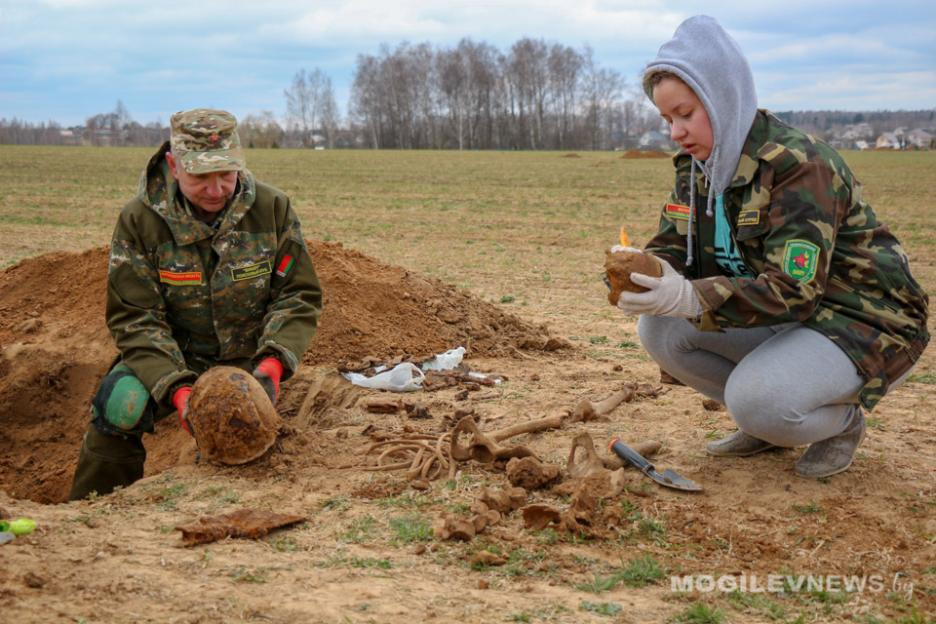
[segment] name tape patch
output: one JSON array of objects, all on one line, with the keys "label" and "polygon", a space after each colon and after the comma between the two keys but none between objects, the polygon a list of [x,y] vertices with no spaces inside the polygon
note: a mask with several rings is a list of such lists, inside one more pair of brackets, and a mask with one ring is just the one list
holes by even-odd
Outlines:
[{"label": "name tape patch", "polygon": [[271,261],[263,261],[252,265],[231,269],[231,272],[233,281],[239,281],[253,279],[268,274],[272,272]]},{"label": "name tape patch", "polygon": [[740,211],[737,221],[737,226],[752,226],[760,224],[761,215],[761,211],[755,208]]},{"label": "name tape patch", "polygon": [[202,281],[202,271],[179,272],[164,270],[159,270],[159,282],[175,286],[194,286],[201,285]]}]

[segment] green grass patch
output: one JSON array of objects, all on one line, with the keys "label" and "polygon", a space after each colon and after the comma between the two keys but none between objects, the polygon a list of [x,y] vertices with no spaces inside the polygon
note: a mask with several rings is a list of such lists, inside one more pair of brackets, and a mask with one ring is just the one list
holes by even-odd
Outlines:
[{"label": "green grass patch", "polygon": [[742,611],[753,612],[764,615],[774,621],[779,621],[785,619],[786,615],[786,610],[783,605],[772,600],[761,594],[746,592],[736,590],[727,594],[726,598],[731,605],[735,608]]},{"label": "green grass patch", "polygon": [[299,545],[294,538],[287,536],[279,536],[267,541],[273,549],[278,552],[295,552],[299,550]]},{"label": "green grass patch", "polygon": [[253,569],[242,566],[235,569],[230,575],[235,582],[242,583],[251,583],[260,584],[268,582],[267,571],[261,568],[253,568]]},{"label": "green grass patch", "polygon": [[582,601],[579,606],[579,610],[589,612],[605,616],[612,617],[621,613],[623,609],[619,603],[613,602],[604,602],[598,603],[587,601]]},{"label": "green grass patch", "polygon": [[345,529],[338,537],[339,541],[347,543],[361,543],[370,540],[375,536],[378,525],[376,519],[369,515],[359,517],[355,518],[347,525]]},{"label": "green grass patch", "polygon": [[378,507],[385,508],[408,509],[415,509],[427,507],[439,501],[421,494],[404,493],[398,496],[375,499],[374,502]]},{"label": "green grass patch", "polygon": [[[521,548],[510,551],[507,562],[503,567],[503,572],[508,576],[514,577],[527,576],[535,576],[545,573],[541,568],[541,564],[547,559],[548,555],[544,550],[529,551]],[[550,568],[555,569],[554,565]]]},{"label": "green grass patch", "polygon": [[320,507],[325,510],[344,511],[348,510],[351,506],[350,499],[345,496],[336,496],[323,500]]},{"label": "green grass patch", "polygon": [[409,514],[407,515],[394,517],[389,520],[390,527],[395,536],[394,541],[400,543],[426,542],[431,540],[432,536],[432,530],[429,522],[424,516],[417,514]]},{"label": "green grass patch", "polygon": [[932,385],[936,384],[936,372],[925,372],[927,373],[913,374],[908,376],[907,381],[917,383]]},{"label": "green grass patch", "polygon": [[725,614],[720,609],[714,608],[702,603],[697,602],[688,607],[688,608],[670,620],[674,624],[723,624],[725,621]]},{"label": "green grass patch", "polygon": [[353,557],[348,560],[348,563],[351,567],[365,569],[375,569],[388,570],[393,568],[393,564],[390,559],[382,558],[367,558]]},{"label": "green grass patch", "polygon": [[180,483],[163,487],[153,494],[153,498],[156,502],[156,507],[161,510],[166,511],[176,511],[179,500],[186,493],[187,489],[185,484]]},{"label": "green grass patch", "polygon": [[600,593],[612,590],[622,583],[633,588],[637,588],[656,583],[664,577],[664,572],[657,561],[650,554],[631,560],[620,569],[607,576],[596,575],[592,581],[576,585],[576,589],[593,593]]},{"label": "green grass patch", "polygon": [[804,515],[813,514],[818,514],[823,511],[821,507],[818,503],[814,501],[810,501],[809,503],[803,504],[793,504],[792,507],[796,512]]}]

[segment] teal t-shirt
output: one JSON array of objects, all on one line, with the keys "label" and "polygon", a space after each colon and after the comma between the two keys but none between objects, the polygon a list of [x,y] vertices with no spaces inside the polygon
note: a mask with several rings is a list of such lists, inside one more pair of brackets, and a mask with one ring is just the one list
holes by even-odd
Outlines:
[{"label": "teal t-shirt", "polygon": [[726,275],[738,277],[750,277],[754,274],[747,267],[742,258],[732,235],[724,204],[724,194],[715,197],[715,236],[714,245],[716,262]]}]

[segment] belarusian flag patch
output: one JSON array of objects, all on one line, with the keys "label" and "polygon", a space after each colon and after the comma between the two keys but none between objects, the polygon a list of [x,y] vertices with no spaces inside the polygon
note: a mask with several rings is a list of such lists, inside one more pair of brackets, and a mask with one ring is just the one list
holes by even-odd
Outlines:
[{"label": "belarusian flag patch", "polygon": [[283,256],[276,270],[276,275],[280,277],[285,277],[293,266],[295,261],[293,257],[287,254]]},{"label": "belarusian flag patch", "polygon": [[664,212],[667,217],[671,219],[688,221],[690,217],[690,207],[686,205],[666,203]]},{"label": "belarusian flag patch", "polygon": [[809,241],[793,239],[787,241],[784,248],[782,266],[783,271],[787,274],[801,282],[810,282],[815,276],[818,268],[819,246]]}]

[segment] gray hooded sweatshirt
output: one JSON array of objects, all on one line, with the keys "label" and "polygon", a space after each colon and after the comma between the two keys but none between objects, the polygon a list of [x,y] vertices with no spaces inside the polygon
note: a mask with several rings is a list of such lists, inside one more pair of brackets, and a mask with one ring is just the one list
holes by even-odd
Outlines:
[{"label": "gray hooded sweatshirt", "polygon": [[687,264],[691,264],[693,256],[693,221],[695,217],[695,169],[700,168],[708,181],[707,215],[711,217],[714,198],[720,195],[729,187],[737,168],[741,152],[757,111],[756,94],[751,70],[737,42],[712,17],[702,15],[689,18],[678,27],[672,39],[661,46],[655,59],[646,66],[643,75],[643,89],[652,102],[652,87],[649,81],[652,75],[661,71],[675,74],[693,90],[704,106],[710,120],[713,132],[714,148],[704,163],[693,158],[690,176],[690,220],[687,238],[688,257]]}]

